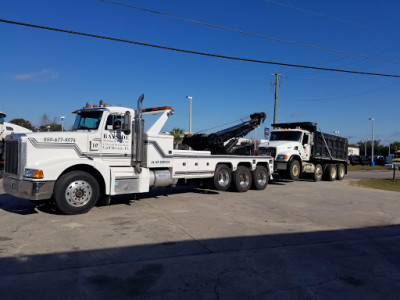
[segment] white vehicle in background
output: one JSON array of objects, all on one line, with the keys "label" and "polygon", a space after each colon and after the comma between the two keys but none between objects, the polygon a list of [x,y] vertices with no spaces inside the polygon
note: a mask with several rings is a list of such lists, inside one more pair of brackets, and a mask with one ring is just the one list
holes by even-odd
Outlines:
[{"label": "white vehicle in background", "polygon": [[271,132],[269,141],[259,145],[259,155],[270,155],[275,158],[275,172],[285,175],[291,179],[296,180],[304,173],[313,174],[315,181],[320,181],[324,176],[326,180],[332,181],[336,179],[342,180],[347,172],[348,140],[345,138],[321,132],[317,130],[318,124],[310,122],[299,122],[295,123],[288,123],[272,124],[273,128]]},{"label": "white vehicle in background", "polygon": [[6,114],[0,111],[0,174],[1,176],[4,165],[4,154],[5,148],[4,150],[6,136],[13,133],[26,133],[33,132],[30,130],[25,128],[5,121]]}]

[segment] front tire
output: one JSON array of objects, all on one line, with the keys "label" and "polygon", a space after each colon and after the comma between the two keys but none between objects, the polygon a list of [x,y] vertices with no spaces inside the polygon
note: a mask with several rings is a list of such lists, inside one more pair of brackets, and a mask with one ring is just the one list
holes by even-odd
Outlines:
[{"label": "front tire", "polygon": [[231,169],[226,165],[218,165],[216,169],[214,175],[214,185],[216,189],[220,191],[224,191],[228,190],[231,184],[232,178],[231,173]]},{"label": "front tire", "polygon": [[259,190],[264,190],[267,186],[269,178],[267,167],[260,165],[256,167],[255,171],[252,172],[253,182],[252,186],[253,186],[254,189]]},{"label": "front tire", "polygon": [[289,163],[289,167],[288,174],[290,179],[296,181],[294,180],[298,180],[301,172],[300,169],[300,165],[298,161],[297,160],[293,160]]},{"label": "front tire", "polygon": [[233,187],[235,191],[240,192],[245,192],[249,190],[251,186],[252,182],[252,176],[251,172],[248,167],[243,166],[239,166],[235,172],[233,174]]},{"label": "front tire", "polygon": [[87,212],[96,204],[100,197],[100,188],[96,179],[89,173],[81,171],[72,171],[61,176],[58,180],[54,189],[54,201],[58,210],[65,214],[71,215],[78,214],[82,214]]}]

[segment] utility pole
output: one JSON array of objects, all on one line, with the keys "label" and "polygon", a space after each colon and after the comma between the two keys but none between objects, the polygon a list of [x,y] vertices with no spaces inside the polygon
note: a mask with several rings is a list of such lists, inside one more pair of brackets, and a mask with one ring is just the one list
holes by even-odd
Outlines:
[{"label": "utility pole", "polygon": [[275,97],[274,107],[274,111],[273,124],[277,123],[276,122],[277,104],[278,93],[278,89],[280,85],[279,81],[279,77],[284,75],[277,73],[271,75],[275,76],[275,82],[270,82],[270,86],[274,86],[275,88],[274,99]]},{"label": "utility pole", "polygon": [[372,121],[372,146],[371,161],[371,166],[374,166],[374,118],[370,118],[368,119]]},{"label": "utility pole", "polygon": [[186,96],[186,99],[188,99],[190,103],[189,112],[189,135],[192,131],[192,96]]}]

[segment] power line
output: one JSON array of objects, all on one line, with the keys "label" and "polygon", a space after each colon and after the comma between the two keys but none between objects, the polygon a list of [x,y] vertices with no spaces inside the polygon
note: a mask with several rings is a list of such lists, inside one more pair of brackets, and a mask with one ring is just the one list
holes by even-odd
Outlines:
[{"label": "power line", "polygon": [[176,48],[146,43],[99,35],[79,32],[51,27],[44,26],[31,24],[8,20],[0,19],[0,22],[17,25],[41,29],[72,34],[77,35],[90,37],[132,44],[167,50],[191,54],[224,59],[256,63],[265,64],[277,65],[296,68],[301,68],[324,71],[339,72],[343,73],[364,75],[386,77],[400,78],[400,75],[394,74],[388,74],[347,70],[330,68],[311,66],[294,64],[270,61],[236,57],[195,51]]},{"label": "power line", "polygon": [[375,29],[375,28],[356,22],[350,21],[336,17],[325,14],[320,13],[310,10],[301,8],[291,5],[272,0],[263,0],[266,2],[288,8],[305,13],[311,14],[316,16],[323,17],[337,21],[349,24],[354,25],[368,29]]},{"label": "power line", "polygon": [[359,93],[342,96],[337,97],[333,97],[316,99],[303,99],[293,100],[291,101],[302,102],[313,102],[328,101],[340,99],[350,98],[364,95],[372,93],[380,90],[385,89],[391,86],[398,85],[398,83],[392,83],[385,85],[378,88],[372,89]]},{"label": "power line", "polygon": [[219,125],[209,128],[198,131],[195,133],[200,133],[212,130],[218,128],[228,125],[235,123],[237,123],[239,121],[243,122],[244,119],[248,119],[250,117],[248,116],[244,116],[236,120],[226,123]]},{"label": "power line", "polygon": [[288,43],[296,45],[315,49],[320,50],[351,56],[361,57],[366,59],[383,61],[398,64],[400,64],[400,62],[392,60],[388,60],[356,53],[354,53],[323,47],[312,45],[294,41],[287,40],[270,36],[263,35],[249,32],[237,29],[230,28],[216,25],[183,17],[178,16],[163,12],[130,5],[122,3],[106,0],[100,0],[104,2],[124,7],[126,7],[146,12],[165,16],[173,18],[206,26],[219,29],[233,32],[251,36],[266,39],[268,39],[280,42]]}]

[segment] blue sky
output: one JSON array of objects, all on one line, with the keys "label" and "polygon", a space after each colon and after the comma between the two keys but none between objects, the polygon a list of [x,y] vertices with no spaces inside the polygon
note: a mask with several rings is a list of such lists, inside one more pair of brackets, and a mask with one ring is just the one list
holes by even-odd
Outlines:
[{"label": "blue sky", "polygon": [[[74,118],[73,110],[102,99],[111,104],[134,107],[140,94],[145,93],[144,107],[170,105],[176,111],[163,130],[178,127],[188,131],[189,104],[185,96],[193,96],[193,131],[199,131],[243,118],[254,112],[266,111],[267,119],[263,126],[269,127],[273,118],[274,100],[270,84],[273,72],[283,74],[279,91],[277,122],[315,121],[319,123],[324,132],[338,131],[352,142],[371,137],[371,117],[375,118],[375,138],[386,144],[390,141],[400,140],[399,113],[400,78],[391,78],[317,71],[205,57],[163,50],[0,23],[0,110],[7,113],[7,120],[23,117],[38,126],[42,115],[46,112],[52,119],[66,116],[65,127],[72,126]],[[342,54],[224,31],[160,15],[153,14],[95,0],[78,1],[36,0],[2,0],[0,4],[0,18],[27,23],[59,28],[178,48],[231,56],[296,64],[400,75],[400,17],[400,1],[354,1],[222,0],[217,1],[151,0],[114,0],[119,2],[230,28],[326,48],[378,58],[372,59]],[[257,137],[262,138],[263,130],[257,129]]]}]

